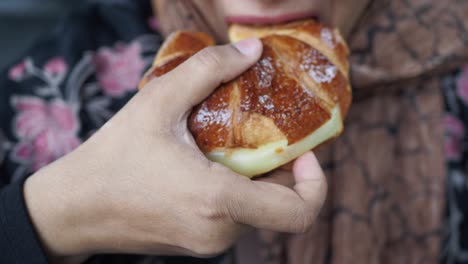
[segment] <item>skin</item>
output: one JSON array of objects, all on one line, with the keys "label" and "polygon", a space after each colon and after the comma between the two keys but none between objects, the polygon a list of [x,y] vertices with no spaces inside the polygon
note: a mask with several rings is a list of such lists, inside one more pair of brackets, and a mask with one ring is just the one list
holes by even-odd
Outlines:
[{"label": "skin", "polygon": [[[230,80],[251,66],[261,55],[261,42],[257,39],[250,39],[237,44],[207,48],[168,74],[151,82],[93,136],[75,151],[41,170],[27,180],[24,189],[25,199],[33,222],[46,249],[52,257],[61,259],[98,253],[128,253],[174,255],[211,256],[227,250],[248,227],[288,232],[304,232],[311,226],[323,203],[326,192],[326,181],[318,163],[313,154],[309,153],[297,160],[293,169],[295,182],[293,188],[286,187],[289,183],[280,172],[263,181],[252,181],[206,159],[195,144],[187,128],[187,118],[192,107],[209,95],[219,84]],[[177,97],[172,96],[175,89],[179,90]]]},{"label": "skin", "polygon": [[277,18],[282,17],[286,14],[309,13],[313,14],[322,22],[336,27],[340,29],[342,33],[346,36],[350,33],[360,16],[370,1],[368,0],[279,0],[258,0],[254,1],[248,0],[238,0],[234,1],[226,0],[214,0],[223,15],[220,18],[243,16]]},{"label": "skin", "polygon": [[[349,36],[364,11],[370,2],[370,0],[238,0],[234,1],[228,0],[191,0],[197,5],[204,15],[218,37],[220,42],[227,42],[228,40],[226,33],[229,23],[236,22],[240,22],[244,23],[247,21],[236,21],[241,17],[255,18],[250,24],[264,24],[279,23],[288,21],[288,15],[294,14],[311,15],[326,24],[334,26],[340,29],[341,33],[345,36]],[[258,21],[254,21],[256,17]]]},{"label": "skin", "polygon": [[[206,48],[170,73],[151,82],[96,133],[76,150],[34,174],[25,182],[24,191],[25,200],[33,223],[46,250],[52,259],[61,262],[78,262],[90,255],[100,253],[126,253],[172,255],[209,256],[217,254],[229,248],[241,234],[251,227],[294,233],[306,231],[313,223],[324,201],[327,187],[325,177],[313,153],[307,153],[295,161],[292,172],[279,170],[260,180],[252,181],[206,159],[195,144],[187,128],[187,118],[193,106],[198,104],[222,83],[232,79],[247,69],[257,61],[261,53],[261,43],[255,38],[237,44]],[[234,1],[218,0],[215,5],[220,17],[244,15],[269,15],[276,16],[298,10],[323,11],[319,14],[324,18],[332,19],[333,15],[325,15],[324,1],[301,0],[269,1],[238,0]]]}]

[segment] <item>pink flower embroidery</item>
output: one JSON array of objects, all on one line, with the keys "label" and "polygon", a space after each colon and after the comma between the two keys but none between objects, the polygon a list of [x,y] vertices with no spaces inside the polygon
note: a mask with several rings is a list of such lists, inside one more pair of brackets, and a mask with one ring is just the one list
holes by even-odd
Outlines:
[{"label": "pink flower embroidery", "polygon": [[460,160],[460,159],[462,155],[462,148],[461,143],[459,139],[455,137],[447,137],[444,142],[444,149],[445,155],[448,160],[456,161]]},{"label": "pink flower embroidery", "polygon": [[148,20],[148,24],[153,31],[158,32],[160,31],[160,25],[159,20],[155,17],[150,17]]},{"label": "pink flower embroidery", "polygon": [[122,44],[118,44],[113,48],[104,48],[100,49],[93,59],[96,68],[97,78],[105,94],[114,97],[119,97],[125,94],[126,92],[136,90],[138,84],[145,64],[141,57],[141,47],[138,42],[134,42],[126,46]]},{"label": "pink flower embroidery", "polygon": [[458,78],[456,90],[459,97],[467,104],[468,104],[468,66],[465,66],[465,67]]},{"label": "pink flower embroidery", "polygon": [[50,75],[58,75],[66,73],[68,67],[64,59],[60,57],[56,57],[51,59],[44,65],[44,71]]},{"label": "pink flower embroidery", "polygon": [[25,74],[26,70],[26,66],[25,62],[21,62],[10,69],[8,75],[10,79],[14,81],[18,81],[22,79]]},{"label": "pink flower embroidery", "polygon": [[465,135],[465,128],[462,121],[456,117],[450,114],[446,114],[444,117],[444,124],[446,132],[444,143],[444,148],[447,159],[456,161],[460,159],[463,151],[462,147],[463,139]]},{"label": "pink flower embroidery", "polygon": [[443,122],[446,130],[448,134],[461,138],[465,135],[465,128],[463,122],[456,117],[450,114],[446,114],[444,117]]},{"label": "pink flower embroidery", "polygon": [[14,108],[19,112],[16,117],[14,127],[17,136],[19,140],[13,151],[13,158],[19,162],[31,164],[31,169],[35,171],[75,149],[81,143],[77,135],[79,124],[76,116],[73,110],[63,101],[59,99],[55,99],[49,103],[38,98],[26,97],[14,97],[12,103]]}]

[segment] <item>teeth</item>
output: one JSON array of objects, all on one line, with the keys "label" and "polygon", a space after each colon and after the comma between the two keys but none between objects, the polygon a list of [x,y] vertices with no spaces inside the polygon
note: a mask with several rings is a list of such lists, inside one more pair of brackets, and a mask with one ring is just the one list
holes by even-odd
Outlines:
[{"label": "teeth", "polygon": [[211,160],[222,164],[228,167],[232,170],[242,175],[252,178],[253,176],[262,174],[270,171],[274,168],[279,167],[297,158],[304,153],[316,147],[327,140],[336,136],[342,132],[343,125],[339,107],[335,107],[332,111],[332,115],[329,120],[311,134],[303,139],[289,146],[287,140],[281,140],[276,142],[270,143],[255,149],[242,148],[225,150],[226,149],[217,149],[211,152],[207,153],[207,157]]}]

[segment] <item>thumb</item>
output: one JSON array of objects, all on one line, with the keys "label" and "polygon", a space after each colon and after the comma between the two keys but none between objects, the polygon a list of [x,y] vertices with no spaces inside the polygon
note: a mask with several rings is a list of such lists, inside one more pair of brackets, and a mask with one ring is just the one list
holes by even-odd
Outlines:
[{"label": "thumb", "polygon": [[233,184],[227,194],[226,210],[233,220],[239,223],[247,224],[258,228],[286,232],[304,232],[313,224],[324,202],[327,189],[327,185],[325,177],[315,156],[310,151],[296,160],[293,170],[295,181],[295,185],[292,189],[275,183],[263,181],[254,181],[244,180],[238,181],[237,185]]},{"label": "thumb", "polygon": [[293,166],[293,172],[296,184],[294,188],[297,194],[301,197],[303,201],[317,201],[321,208],[324,202],[326,193],[326,179],[318,161],[314,154],[311,152],[307,152],[297,159]]},{"label": "thumb", "polygon": [[175,111],[175,113],[183,113],[190,109],[201,102],[221,84],[229,81],[236,77],[253,65],[260,57],[262,50],[262,44],[260,40],[255,38],[250,38],[234,44],[219,46],[208,47],[197,53],[172,71],[160,78],[159,84],[163,84],[158,93],[164,98],[170,98],[172,109],[167,111]]}]

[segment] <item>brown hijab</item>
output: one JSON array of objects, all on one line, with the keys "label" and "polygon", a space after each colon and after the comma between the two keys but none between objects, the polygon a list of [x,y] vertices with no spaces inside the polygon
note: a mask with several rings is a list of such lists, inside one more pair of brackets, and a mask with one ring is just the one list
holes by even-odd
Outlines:
[{"label": "brown hijab", "polygon": [[[321,149],[317,152],[329,180],[329,195],[321,216],[312,230],[303,235],[288,235],[259,231],[240,241],[237,250],[237,263],[247,264],[276,263],[357,263],[361,264],[380,263],[437,263],[443,234],[443,219],[445,200],[445,171],[442,147],[442,123],[443,107],[441,95],[441,76],[468,61],[468,2],[453,0],[372,0],[361,14],[354,16],[355,26],[351,28],[348,40],[351,50],[352,77],[355,99],[348,118],[345,133],[333,144]],[[157,1],[162,26],[164,34],[177,29],[203,30],[222,40],[223,30],[210,27],[215,10],[201,9],[196,6],[198,1],[174,0]]]}]

